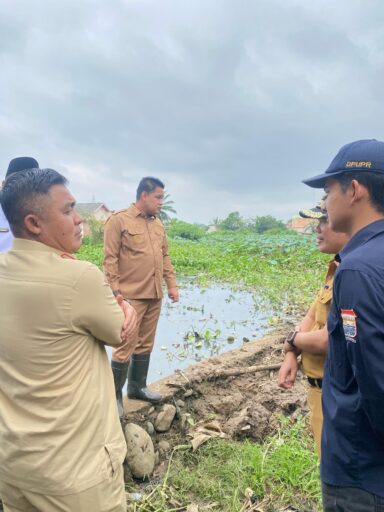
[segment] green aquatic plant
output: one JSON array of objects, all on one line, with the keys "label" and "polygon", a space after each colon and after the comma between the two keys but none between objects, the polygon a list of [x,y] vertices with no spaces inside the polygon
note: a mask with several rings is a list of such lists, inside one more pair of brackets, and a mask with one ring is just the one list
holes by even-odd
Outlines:
[{"label": "green aquatic plant", "polygon": [[[297,315],[310,304],[321,282],[329,256],[321,254],[316,247],[314,236],[287,233],[272,235],[264,235],[248,232],[219,232],[204,235],[200,240],[196,241],[177,238],[170,238],[169,242],[171,258],[178,276],[194,276],[194,282],[198,285],[205,286],[212,281],[228,283],[238,288],[251,289],[254,295],[256,307],[267,310],[271,316],[283,320],[288,317]],[[102,245],[97,246],[84,246],[80,249],[79,258],[88,260],[101,267],[102,263]]]}]

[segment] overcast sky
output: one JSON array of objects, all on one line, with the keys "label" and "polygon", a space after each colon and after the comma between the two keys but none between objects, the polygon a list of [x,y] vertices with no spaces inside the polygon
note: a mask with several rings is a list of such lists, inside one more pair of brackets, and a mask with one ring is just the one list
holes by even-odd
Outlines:
[{"label": "overcast sky", "polygon": [[269,214],[286,219],[303,207],[309,207],[321,194],[300,183],[302,179],[324,171],[341,145],[360,138],[384,138],[384,1],[375,0],[1,0],[0,33],[0,161],[3,176],[10,158],[27,155],[37,157],[41,167],[52,167],[66,175],[79,202],[103,201],[112,209],[124,208],[133,200],[137,183],[142,176],[153,175],[164,180],[180,219],[208,223],[215,217],[224,217],[233,210],[247,217]]}]

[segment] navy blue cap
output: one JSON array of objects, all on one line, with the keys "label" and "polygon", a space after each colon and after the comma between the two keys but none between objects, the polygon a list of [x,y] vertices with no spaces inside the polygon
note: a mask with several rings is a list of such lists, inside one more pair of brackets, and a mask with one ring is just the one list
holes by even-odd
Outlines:
[{"label": "navy blue cap", "polygon": [[326,180],[342,174],[343,173],[361,171],[365,172],[384,173],[384,142],[372,138],[367,140],[361,140],[350,143],[343,146],[332,161],[325,173],[303,180],[303,183],[314,188],[324,188]]},{"label": "navy blue cap", "polygon": [[39,168],[39,164],[38,164],[37,160],[31,157],[19,157],[12,159],[9,164],[6,174],[6,176],[8,176],[13,173],[27,169],[35,168]]}]

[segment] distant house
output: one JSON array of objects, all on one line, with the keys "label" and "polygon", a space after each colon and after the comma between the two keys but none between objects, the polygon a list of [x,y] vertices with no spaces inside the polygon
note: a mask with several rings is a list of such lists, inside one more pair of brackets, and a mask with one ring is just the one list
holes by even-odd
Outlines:
[{"label": "distant house", "polygon": [[315,226],[316,226],[317,222],[315,219],[311,219],[303,218],[299,216],[295,216],[287,222],[287,228],[292,229],[301,234],[309,234],[313,232]]},{"label": "distant house", "polygon": [[90,229],[86,219],[93,218],[96,220],[105,222],[113,212],[103,203],[77,203],[76,208],[81,215],[82,215],[84,219],[83,226],[83,236],[90,236]]}]

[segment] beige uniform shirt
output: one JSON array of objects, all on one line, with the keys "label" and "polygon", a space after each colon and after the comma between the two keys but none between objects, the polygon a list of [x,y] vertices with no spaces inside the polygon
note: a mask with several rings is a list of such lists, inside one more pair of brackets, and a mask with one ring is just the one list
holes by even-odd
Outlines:
[{"label": "beige uniform shirt", "polygon": [[0,256],[0,479],[15,486],[43,494],[62,495],[80,492],[110,477],[110,464],[115,467],[123,461],[126,451],[126,445],[119,422],[115,400],[113,379],[104,344],[119,345],[123,315],[100,271],[93,264],[61,256],[59,252],[38,242],[15,239],[11,251]]},{"label": "beige uniform shirt", "polygon": [[157,217],[145,217],[133,204],[128,208],[111,215],[105,225],[104,246],[105,255],[104,260],[104,268],[105,274],[113,290],[120,289],[124,297],[132,299],[151,299],[163,297],[162,284],[163,277],[169,289],[177,286],[174,271],[168,253],[168,245],[163,224]]},{"label": "beige uniform shirt", "polygon": [[[315,321],[311,331],[320,330],[326,325],[328,315],[332,300],[332,292],[334,275],[338,265],[336,261],[332,260],[329,264],[328,271],[323,285],[311,307],[314,313]],[[326,355],[312,354],[302,351],[302,365],[305,375],[312,378],[317,378],[321,379],[323,377],[324,367]]]}]

